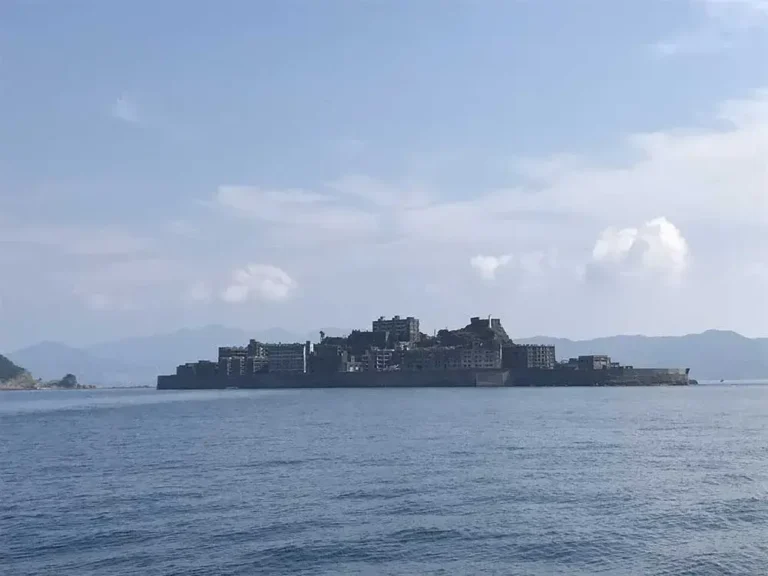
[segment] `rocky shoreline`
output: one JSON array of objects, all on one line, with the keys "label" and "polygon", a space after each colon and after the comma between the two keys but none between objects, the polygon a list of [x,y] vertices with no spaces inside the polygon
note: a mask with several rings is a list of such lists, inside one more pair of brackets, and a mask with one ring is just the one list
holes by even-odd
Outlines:
[{"label": "rocky shoreline", "polygon": [[14,377],[4,381],[0,381],[0,390],[5,391],[44,390],[78,390],[93,389],[97,387],[90,385],[85,385],[78,383],[74,375],[69,374],[60,380],[46,381],[39,379],[34,379],[28,372],[24,372]]},{"label": "rocky shoreline", "polygon": [[90,390],[98,388],[92,385],[79,385],[75,388],[59,386],[49,386],[45,384],[33,387],[29,387],[19,386],[7,383],[0,383],[0,391],[33,391],[56,390]]}]

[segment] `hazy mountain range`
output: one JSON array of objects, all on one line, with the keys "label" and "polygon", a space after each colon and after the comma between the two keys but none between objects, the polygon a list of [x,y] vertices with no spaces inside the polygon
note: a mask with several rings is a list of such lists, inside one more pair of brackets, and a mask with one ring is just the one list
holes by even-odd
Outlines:
[{"label": "hazy mountain range", "polygon": [[702,333],[679,336],[651,337],[639,335],[622,335],[579,341],[542,336],[514,340],[519,343],[551,344],[556,346],[557,359],[565,359],[585,354],[606,354],[616,361],[637,367],[690,367],[692,377],[702,380],[733,379],[768,379],[768,338],[748,338],[732,331],[709,330]]},{"label": "hazy mountain range", "polygon": [[[199,329],[186,329],[162,335],[122,339],[83,348],[76,348],[56,342],[45,342],[7,354],[12,361],[28,370],[38,378],[55,379],[66,373],[74,373],[82,383],[101,385],[154,385],[156,374],[173,372],[178,364],[203,358],[215,359],[219,345],[244,344],[252,337],[263,341],[318,341],[320,329],[304,334],[293,333],[277,328],[256,332],[218,326],[207,326]],[[519,343],[543,343],[556,345],[558,359],[593,353],[609,354],[614,360],[640,367],[666,366],[690,367],[692,376],[701,379],[755,379],[768,377],[768,338],[749,339],[734,332],[711,330],[704,333],[675,337],[617,336],[579,341],[541,336],[514,340]],[[349,331],[337,328],[323,328],[327,335],[340,335]]]}]

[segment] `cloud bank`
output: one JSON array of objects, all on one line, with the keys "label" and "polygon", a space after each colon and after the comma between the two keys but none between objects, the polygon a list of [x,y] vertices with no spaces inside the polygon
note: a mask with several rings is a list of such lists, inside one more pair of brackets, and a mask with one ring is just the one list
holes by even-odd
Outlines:
[{"label": "cloud bank", "polygon": [[490,281],[495,279],[498,269],[510,263],[512,255],[493,256],[477,255],[470,259],[470,265],[477,271],[481,278]]},{"label": "cloud bank", "polygon": [[603,230],[593,249],[590,265],[620,276],[637,277],[647,273],[657,274],[669,280],[679,280],[688,265],[689,250],[687,242],[678,228],[664,217],[659,217],[648,222],[639,228],[632,227],[620,229],[610,227]]},{"label": "cloud bank", "polygon": [[260,300],[278,302],[286,300],[292,296],[297,287],[297,283],[283,270],[275,266],[260,264],[251,264],[236,270],[232,272],[232,282],[221,292],[221,299],[228,303],[236,304],[254,300]]},{"label": "cloud bank", "polygon": [[[710,128],[679,128],[624,136],[610,155],[561,153],[537,158],[509,158],[510,176],[497,186],[478,187],[464,194],[449,193],[426,180],[365,176],[353,170],[312,186],[283,189],[257,184],[211,188],[207,198],[182,216],[176,215],[155,230],[51,226],[2,220],[0,242],[15,249],[0,251],[0,260],[25,272],[3,282],[6,315],[25,294],[20,277],[52,289],[39,292],[37,300],[55,310],[68,306],[62,293],[74,296],[80,308],[104,315],[122,311],[146,315],[148,325],[186,321],[239,323],[243,304],[258,303],[261,325],[299,325],[310,328],[332,322],[352,327],[380,314],[413,313],[441,327],[473,313],[478,301],[493,314],[514,316],[515,334],[546,332],[585,337],[625,330],[666,331],[737,325],[758,326],[768,315],[739,304],[762,296],[768,277],[755,273],[757,263],[768,260],[768,91],[761,90],[744,99],[724,102],[711,117]],[[724,304],[704,315],[699,310],[713,300]],[[642,280],[646,289],[633,291],[627,287]],[[594,320],[590,308],[609,309]]]}]

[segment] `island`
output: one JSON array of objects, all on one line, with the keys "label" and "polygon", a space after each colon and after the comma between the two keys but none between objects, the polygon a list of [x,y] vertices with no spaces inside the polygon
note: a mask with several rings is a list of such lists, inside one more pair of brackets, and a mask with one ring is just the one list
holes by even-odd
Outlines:
[{"label": "island", "polygon": [[624,365],[601,353],[557,360],[554,345],[515,344],[508,335],[499,318],[472,316],[467,325],[453,329],[435,330],[432,335],[421,332],[419,318],[395,316],[391,318],[380,317],[372,321],[370,330],[353,330],[345,337],[330,337],[320,331],[320,342],[267,343],[251,339],[247,345],[220,346],[217,360],[200,360],[179,365],[175,374],[159,375],[157,381],[157,389],[308,388],[448,387],[631,386],[685,386],[695,383],[685,367],[639,367]]},{"label": "island", "polygon": [[12,362],[10,359],[0,354],[0,390],[71,390],[94,389],[96,386],[80,384],[74,374],[67,374],[59,380],[44,381],[41,379],[35,379],[28,371]]}]

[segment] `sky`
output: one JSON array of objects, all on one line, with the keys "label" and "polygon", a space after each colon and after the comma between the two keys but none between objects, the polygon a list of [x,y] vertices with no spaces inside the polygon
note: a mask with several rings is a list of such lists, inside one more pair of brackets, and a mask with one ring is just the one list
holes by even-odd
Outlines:
[{"label": "sky", "polygon": [[416,315],[425,331],[465,324],[469,316],[500,316],[509,335],[584,338],[622,333],[683,334],[714,328],[767,337],[768,331],[768,0],[319,0],[225,0],[221,2],[63,0],[4,0],[0,2],[0,351],[52,339],[75,345],[215,324],[258,330],[276,326],[299,332],[324,327],[365,327],[378,315]]}]

